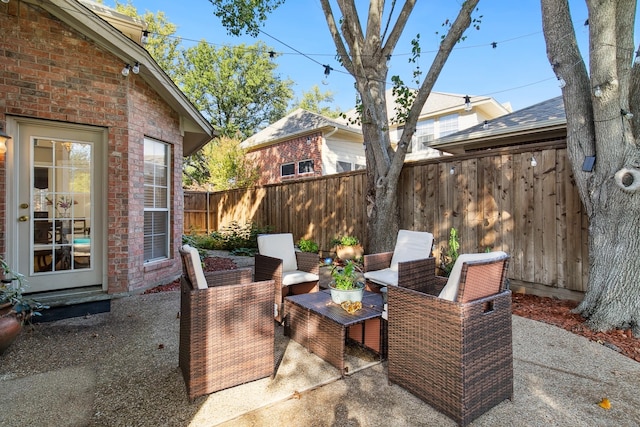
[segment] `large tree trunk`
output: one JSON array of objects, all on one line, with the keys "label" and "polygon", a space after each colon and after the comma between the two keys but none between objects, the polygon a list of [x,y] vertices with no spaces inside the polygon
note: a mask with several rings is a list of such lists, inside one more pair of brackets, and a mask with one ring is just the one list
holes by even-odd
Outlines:
[{"label": "large tree trunk", "polygon": [[[637,124],[624,114],[629,108],[629,100],[637,98],[639,65],[631,67],[633,52],[633,22],[635,15],[635,0],[606,1],[588,1],[590,44],[589,73],[577,47],[567,0],[542,0],[543,26],[549,60],[556,74],[566,82],[563,93],[567,124],[567,148],[577,188],[589,219],[589,257],[590,265],[587,291],[576,311],[588,319],[587,324],[596,331],[630,327],[635,335],[640,334],[640,281],[638,277],[640,266],[640,156],[637,140]],[[582,171],[584,156],[596,156],[595,168],[591,171]]]}]

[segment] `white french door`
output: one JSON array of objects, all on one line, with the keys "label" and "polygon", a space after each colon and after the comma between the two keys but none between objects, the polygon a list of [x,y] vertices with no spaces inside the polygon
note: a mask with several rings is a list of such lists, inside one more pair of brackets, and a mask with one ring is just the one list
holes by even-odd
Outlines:
[{"label": "white french door", "polygon": [[102,177],[102,156],[105,134],[103,129],[35,121],[17,120],[18,132],[14,149],[15,155],[13,164],[15,181],[11,187],[15,189],[15,198],[9,198],[15,206],[7,206],[7,221],[15,224],[15,232],[8,234],[7,245],[8,253],[16,253],[19,272],[25,275],[28,282],[28,292],[36,292],[66,289],[103,284],[103,235],[102,202],[103,198]]}]

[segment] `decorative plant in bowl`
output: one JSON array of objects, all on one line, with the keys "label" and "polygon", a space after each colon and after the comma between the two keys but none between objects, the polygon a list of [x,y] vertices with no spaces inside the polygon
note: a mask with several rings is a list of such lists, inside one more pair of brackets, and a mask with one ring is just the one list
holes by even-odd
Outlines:
[{"label": "decorative plant in bowl", "polygon": [[39,310],[49,308],[39,303],[27,298],[23,294],[26,284],[26,280],[23,275],[12,270],[5,260],[0,257],[0,355],[10,346],[21,331],[24,324],[30,320],[33,315],[40,315]]},{"label": "decorative plant in bowl", "polygon": [[333,302],[340,304],[346,301],[356,302],[361,302],[364,288],[364,282],[360,281],[358,273],[359,269],[353,261],[350,260],[346,262],[345,267],[334,266],[331,271],[331,275],[333,280],[329,285]]},{"label": "decorative plant in bowl", "polygon": [[362,258],[364,254],[364,250],[357,237],[348,235],[343,236],[332,239],[331,243],[336,249],[336,253],[338,257],[343,260],[350,260]]}]

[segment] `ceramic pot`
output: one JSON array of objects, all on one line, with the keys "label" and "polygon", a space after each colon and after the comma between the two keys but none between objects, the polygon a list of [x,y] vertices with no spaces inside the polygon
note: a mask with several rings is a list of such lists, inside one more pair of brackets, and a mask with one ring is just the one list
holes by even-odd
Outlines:
[{"label": "ceramic pot", "polygon": [[22,323],[16,314],[11,312],[11,305],[6,305],[1,307],[0,308],[0,354],[3,354],[14,341],[21,331],[22,327]]},{"label": "ceramic pot", "polygon": [[358,301],[362,301],[363,294],[364,288],[364,283],[357,282],[358,287],[357,289],[347,290],[336,289],[333,283],[330,283],[329,285],[332,301],[338,305],[344,301],[349,301],[353,302]]}]

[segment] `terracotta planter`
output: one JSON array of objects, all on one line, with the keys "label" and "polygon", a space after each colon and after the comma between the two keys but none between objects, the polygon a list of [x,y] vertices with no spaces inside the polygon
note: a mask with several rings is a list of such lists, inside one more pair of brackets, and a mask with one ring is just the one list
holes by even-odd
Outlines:
[{"label": "terracotta planter", "polygon": [[14,341],[21,331],[22,327],[22,323],[16,314],[10,312],[11,308],[11,305],[7,305],[0,307],[0,354],[3,354]]},{"label": "terracotta planter", "polygon": [[338,257],[343,260],[350,260],[363,257],[364,253],[364,249],[363,249],[362,245],[357,245],[349,246],[338,245],[336,248],[336,253]]},{"label": "terracotta planter", "polygon": [[332,301],[338,305],[344,301],[349,301],[353,302],[358,301],[362,301],[363,294],[364,288],[364,283],[358,282],[358,288],[350,290],[343,290],[334,288],[334,284],[330,283],[329,285]]}]

